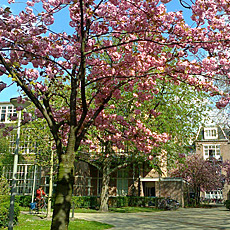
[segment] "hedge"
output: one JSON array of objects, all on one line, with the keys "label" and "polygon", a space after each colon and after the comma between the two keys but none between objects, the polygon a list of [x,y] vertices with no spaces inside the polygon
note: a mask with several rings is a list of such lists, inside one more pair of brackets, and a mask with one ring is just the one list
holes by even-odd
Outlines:
[{"label": "hedge", "polygon": [[[18,203],[19,206],[24,207],[30,207],[30,205],[32,197],[31,195],[16,195],[15,198],[15,202]],[[10,200],[10,195],[0,195],[0,203],[1,203],[5,201]]]},{"label": "hedge", "polygon": [[74,207],[79,208],[98,208],[100,204],[99,198],[95,196],[73,196],[72,199],[72,204],[74,204]]},{"label": "hedge", "polygon": [[[24,207],[30,207],[30,205],[32,197],[31,195],[16,195],[15,198],[15,202],[19,204],[19,206]],[[10,200],[10,195],[0,195],[0,203],[1,203],[7,200]]]},{"label": "hedge", "polygon": [[[108,203],[109,207],[129,207],[127,206],[135,207],[142,206],[140,207],[151,206],[158,206],[158,201],[163,198],[151,197],[146,197],[126,196],[115,196],[113,197],[109,197],[109,199]],[[73,196],[72,199],[72,204],[73,204],[75,208],[99,208],[100,204],[100,197],[94,196]]]},{"label": "hedge", "polygon": [[15,198],[15,202],[16,202],[20,205],[18,206],[25,207],[30,207],[31,199],[32,201],[32,196],[30,195],[16,195]]},{"label": "hedge", "polygon": [[[6,227],[8,226],[9,218],[10,199],[10,196],[1,196],[0,199],[0,204],[1,202],[0,209],[0,228],[2,227]],[[18,217],[20,213],[19,205],[16,201],[14,204],[14,223],[15,225],[18,220]],[[4,197],[5,199],[3,202]]]},{"label": "hedge", "polygon": [[[126,206],[134,207],[157,206],[158,203],[161,198],[155,197],[125,196],[115,196],[113,197],[109,197],[109,202],[108,200],[109,207],[128,207]],[[89,208],[98,209],[100,205],[100,197],[94,196],[73,196],[72,199],[72,206],[73,204],[75,208]],[[19,204],[19,206],[26,207],[30,207],[31,199],[32,199],[31,195],[19,195],[15,196],[15,202]],[[10,196],[0,196],[0,203],[6,200],[6,199],[10,199]],[[53,198],[52,200],[52,206],[53,204]]]}]

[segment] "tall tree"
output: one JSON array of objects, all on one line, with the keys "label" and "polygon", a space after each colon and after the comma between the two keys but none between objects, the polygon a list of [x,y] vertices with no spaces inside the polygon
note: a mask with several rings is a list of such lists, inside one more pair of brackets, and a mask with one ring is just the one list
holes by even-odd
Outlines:
[{"label": "tall tree", "polygon": [[[135,85],[139,92],[138,97],[143,102],[153,99],[148,92],[158,93],[156,79],[163,81],[169,80],[173,84],[177,84],[181,81],[191,85],[198,90],[212,91],[219,93],[217,88],[212,83],[212,78],[217,74],[222,74],[229,65],[229,60],[224,52],[220,55],[222,65],[217,65],[215,49],[228,48],[229,44],[229,27],[224,14],[229,14],[229,8],[226,0],[211,3],[203,0],[197,0],[192,8],[192,16],[195,26],[192,27],[185,23],[182,12],[167,12],[166,8],[168,0],[146,0],[142,1],[130,0],[102,0],[98,1],[88,0],[33,0],[24,2],[28,5],[17,15],[13,15],[8,7],[0,9],[0,73],[8,75],[34,104],[39,112],[45,119],[49,127],[56,145],[59,164],[56,195],[51,229],[67,229],[69,221],[69,214],[71,203],[72,188],[74,181],[73,170],[75,152],[79,147],[85,135],[96,119],[104,116],[103,111],[110,99],[123,100],[120,89],[123,85],[127,92],[132,92]],[[163,137],[154,132],[150,141],[147,145],[141,144],[134,137],[133,142],[141,147],[143,152],[150,152],[152,141],[165,141],[167,136]],[[66,31],[60,33],[52,30],[58,17],[66,18]],[[196,54],[200,50],[204,50],[211,55],[193,60],[188,54]],[[67,101],[63,107],[54,103],[60,97]],[[139,123],[135,123],[132,128],[145,130],[145,126]],[[109,63],[101,58],[101,54],[105,54],[110,59]],[[3,83],[0,83],[0,90],[7,86]],[[63,89],[68,85],[70,90],[66,93]],[[165,50],[165,47],[170,47],[170,51]],[[69,10],[68,17],[66,11],[67,6]],[[67,30],[69,25],[72,30]],[[15,0],[9,0],[10,4]],[[99,130],[102,124],[98,124]]]}]

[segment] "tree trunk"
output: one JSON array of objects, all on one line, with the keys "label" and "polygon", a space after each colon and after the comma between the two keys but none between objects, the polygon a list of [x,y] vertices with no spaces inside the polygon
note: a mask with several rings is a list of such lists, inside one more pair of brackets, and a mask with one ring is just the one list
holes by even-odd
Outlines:
[{"label": "tree trunk", "polygon": [[52,149],[52,144],[51,146],[51,152],[50,167],[50,171],[49,186],[48,204],[47,207],[47,217],[51,217],[51,205],[52,201],[53,187],[53,174],[54,160],[53,162],[54,155],[53,157],[54,153]]},{"label": "tree trunk", "polygon": [[200,205],[200,187],[198,187],[197,192],[197,205]]},{"label": "tree trunk", "polygon": [[200,189],[197,185],[195,188],[195,204],[196,206],[200,204]]},{"label": "tree trunk", "polygon": [[55,199],[53,215],[52,223],[51,228],[53,230],[67,230],[68,228],[69,220],[69,216],[71,205],[71,201],[73,186],[74,178],[73,171],[73,167],[69,166],[69,168],[67,165],[62,163],[59,165],[57,185],[55,195]]},{"label": "tree trunk", "polygon": [[74,133],[70,131],[70,135],[68,144],[67,149],[65,153],[62,153],[58,152],[59,158],[59,163],[57,181],[57,186],[55,190],[55,198],[53,214],[52,222],[51,226],[51,230],[67,230],[68,228],[70,211],[71,205],[71,201],[73,189],[74,179],[74,170],[75,150],[74,152],[75,140]]},{"label": "tree trunk", "polygon": [[111,164],[109,159],[106,159],[104,162],[103,170],[102,175],[103,173],[102,185],[102,189],[100,199],[100,211],[103,212],[108,212],[109,209],[108,208],[109,191],[110,174],[110,164]]}]

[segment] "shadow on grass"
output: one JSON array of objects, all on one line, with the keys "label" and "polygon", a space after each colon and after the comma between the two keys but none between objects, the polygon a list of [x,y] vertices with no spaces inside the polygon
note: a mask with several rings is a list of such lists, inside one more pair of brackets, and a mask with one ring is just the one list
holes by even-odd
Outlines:
[{"label": "shadow on grass", "polygon": [[122,207],[120,208],[112,208],[108,209],[111,211],[109,212],[124,213],[130,213],[145,212],[157,212],[161,211],[161,210],[153,208],[147,207]]}]

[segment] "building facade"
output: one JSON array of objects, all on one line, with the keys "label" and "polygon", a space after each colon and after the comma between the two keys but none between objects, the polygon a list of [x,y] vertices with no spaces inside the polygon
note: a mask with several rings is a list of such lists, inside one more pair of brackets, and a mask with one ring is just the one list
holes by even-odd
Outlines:
[{"label": "building facade", "polygon": [[[36,141],[31,141],[28,130],[25,126],[20,126],[20,135],[21,137],[19,143],[19,161],[17,165],[16,186],[16,195],[31,195],[35,188],[42,184],[47,193],[48,192],[49,182],[49,168],[43,166],[39,166],[34,164],[35,160],[35,155],[37,151]],[[17,113],[16,108],[9,102],[0,102],[0,123],[4,123],[6,127],[9,126],[15,127],[15,129],[11,131],[9,135],[5,137],[2,137],[8,145],[9,149],[8,154],[12,155],[11,161],[13,161],[16,144],[17,130],[17,122],[11,120],[11,117],[16,117]],[[13,164],[7,163],[1,167],[1,175],[5,177],[9,181],[10,185],[12,180],[13,174]],[[0,153],[4,159],[3,153],[0,152]]]},{"label": "building facade", "polygon": [[[226,162],[224,161],[230,160],[230,142],[229,138],[230,133],[230,129],[224,129],[217,125],[217,126],[211,125],[213,126],[210,126],[200,127],[195,141],[196,153],[203,157],[204,159],[208,160],[214,158],[221,162]],[[226,182],[223,189],[220,189],[215,191],[205,192],[204,196],[208,199],[221,199],[225,200],[230,198],[229,195],[230,187]]]},{"label": "building facade", "polygon": [[[121,169],[116,172],[112,173],[109,185],[109,196],[136,196],[159,197],[169,197],[176,200],[180,202],[180,203],[183,208],[188,195],[188,187],[184,180],[180,178],[173,178],[167,177],[167,174],[159,175],[155,169],[151,168],[147,161],[142,163],[132,164],[123,169]],[[81,196],[100,196],[102,188],[102,175],[100,171],[92,165],[84,162],[78,161],[75,166],[75,176],[74,195]]]}]

